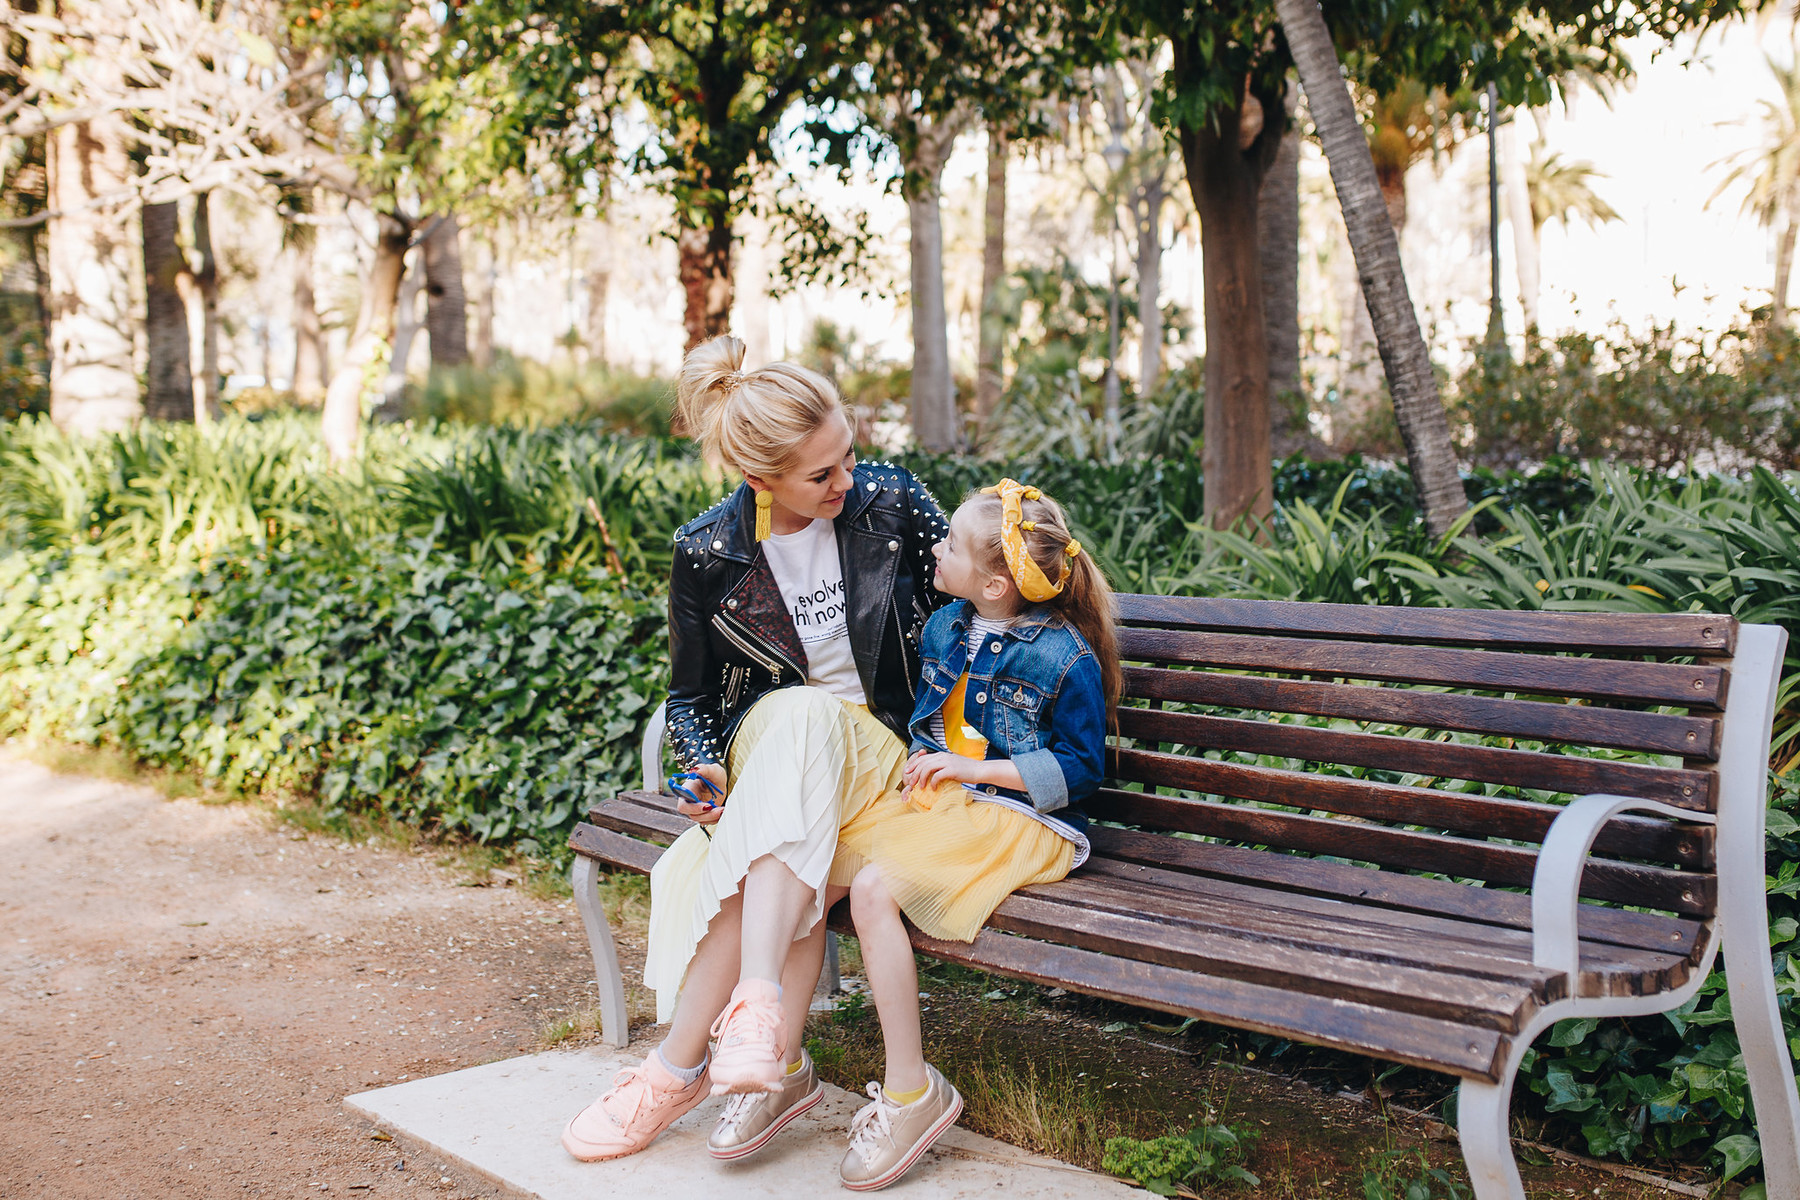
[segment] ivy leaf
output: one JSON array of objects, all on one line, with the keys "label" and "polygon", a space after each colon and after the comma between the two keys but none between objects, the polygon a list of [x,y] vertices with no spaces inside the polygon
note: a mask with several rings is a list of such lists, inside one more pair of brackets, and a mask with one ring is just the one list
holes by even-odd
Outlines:
[{"label": "ivy leaf", "polygon": [[1759,1141],[1751,1134],[1736,1134],[1719,1140],[1713,1147],[1723,1158],[1724,1167],[1720,1182],[1728,1181],[1762,1159]]}]

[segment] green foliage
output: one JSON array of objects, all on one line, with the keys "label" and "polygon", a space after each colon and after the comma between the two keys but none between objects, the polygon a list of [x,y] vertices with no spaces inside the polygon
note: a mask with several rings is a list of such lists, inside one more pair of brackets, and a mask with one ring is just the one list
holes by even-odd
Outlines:
[{"label": "green foliage", "polygon": [[1765,323],[1747,323],[1716,333],[1683,331],[1672,322],[1637,333],[1618,323],[1605,336],[1577,333],[1528,344],[1521,356],[1486,354],[1456,382],[1452,423],[1471,431],[1464,452],[1474,461],[1494,467],[1560,456],[1603,459],[1654,468],[1694,470],[1716,464],[1737,468],[1761,462],[1784,470],[1800,464],[1800,334]]},{"label": "green foliage", "polygon": [[1364,1200],[1465,1200],[1470,1193],[1445,1170],[1431,1166],[1421,1150],[1409,1151],[1390,1149],[1374,1155],[1362,1178]]},{"label": "green foliage", "polygon": [[1106,1172],[1132,1180],[1158,1196],[1194,1195],[1193,1187],[1209,1184],[1227,1182],[1258,1186],[1262,1181],[1243,1166],[1248,1147],[1260,1134],[1248,1124],[1228,1125],[1205,1122],[1183,1134],[1172,1134],[1150,1139],[1115,1137],[1106,1141],[1102,1166]]},{"label": "green foliage", "polygon": [[482,424],[550,425],[569,422],[592,422],[614,433],[668,437],[674,389],[672,381],[596,366],[551,365],[507,356],[488,371],[472,367],[433,370],[416,404],[418,417]]}]

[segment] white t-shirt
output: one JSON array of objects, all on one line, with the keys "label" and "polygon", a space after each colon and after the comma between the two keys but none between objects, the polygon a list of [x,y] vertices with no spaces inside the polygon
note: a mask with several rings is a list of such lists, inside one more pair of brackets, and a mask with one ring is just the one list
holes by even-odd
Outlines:
[{"label": "white t-shirt", "polygon": [[761,545],[807,657],[809,670],[808,683],[854,703],[866,703],[866,696],[855,663],[848,634],[847,598],[833,522],[821,517],[796,533],[771,535]]}]

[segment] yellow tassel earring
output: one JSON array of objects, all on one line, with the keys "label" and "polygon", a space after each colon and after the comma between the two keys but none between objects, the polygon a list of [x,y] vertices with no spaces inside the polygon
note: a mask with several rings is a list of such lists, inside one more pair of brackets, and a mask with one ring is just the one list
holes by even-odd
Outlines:
[{"label": "yellow tassel earring", "polygon": [[769,538],[772,532],[772,509],[773,499],[771,491],[761,490],[756,492],[755,540],[760,542]]}]

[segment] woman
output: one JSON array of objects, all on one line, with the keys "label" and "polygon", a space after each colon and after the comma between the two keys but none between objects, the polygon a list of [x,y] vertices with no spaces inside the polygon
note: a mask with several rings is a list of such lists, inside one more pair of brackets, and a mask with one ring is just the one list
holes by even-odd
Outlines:
[{"label": "woman", "polygon": [[708,1143],[716,1157],[734,1159],[753,1153],[823,1095],[799,1039],[824,952],[823,914],[852,883],[831,873],[839,825],[899,783],[918,679],[920,629],[940,598],[933,587],[933,547],[948,529],[942,512],[920,483],[900,467],[856,463],[849,420],[834,387],[820,375],[787,362],[742,372],[743,342],[723,336],[694,349],[683,364],[677,394],[679,412],[707,451],[744,476],[744,484],[677,534],[670,588],[669,744],[691,783],[680,811],[698,823],[662,857],[653,876],[652,931],[645,978],[663,994],[680,986],[668,1036],[642,1065],[620,1072],[612,1088],[570,1122],[562,1138],[571,1155],[589,1161],[635,1153],[709,1093],[737,1093]]}]

